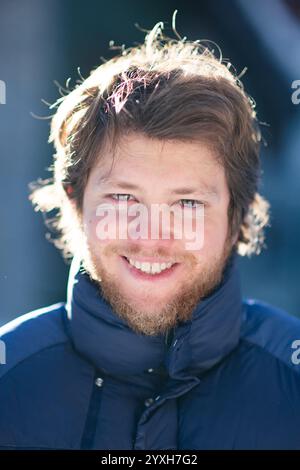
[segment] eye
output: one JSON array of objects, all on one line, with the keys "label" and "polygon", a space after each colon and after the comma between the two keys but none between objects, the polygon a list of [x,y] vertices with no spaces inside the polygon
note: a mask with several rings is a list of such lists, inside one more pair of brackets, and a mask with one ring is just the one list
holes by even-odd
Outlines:
[{"label": "eye", "polygon": [[112,193],[114,194],[109,194],[108,196],[118,201],[128,201],[127,196],[132,197],[133,197],[132,195],[128,194]]},{"label": "eye", "polygon": [[196,200],[190,199],[182,199],[179,201],[183,202],[183,201],[188,204],[184,207],[192,208],[191,209],[201,206],[203,206],[205,205],[203,201]]}]

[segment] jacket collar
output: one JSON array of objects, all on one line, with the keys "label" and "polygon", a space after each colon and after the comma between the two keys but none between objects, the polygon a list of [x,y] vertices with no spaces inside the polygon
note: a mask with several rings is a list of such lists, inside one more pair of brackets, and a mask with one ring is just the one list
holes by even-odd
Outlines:
[{"label": "jacket collar", "polygon": [[99,287],[81,270],[78,260],[74,258],[70,270],[66,308],[71,339],[76,350],[90,361],[98,369],[111,375],[123,376],[140,374],[149,370],[162,370],[171,378],[180,380],[190,377],[199,375],[220,361],[236,347],[239,341],[242,306],[241,292],[237,264],[237,255],[234,251],[230,257],[224,271],[222,281],[209,296],[202,300],[196,307],[190,321],[179,325],[174,330],[171,345],[166,344],[166,338],[163,334],[153,337],[137,334],[130,328],[124,320],[114,313],[109,303],[102,297]]}]

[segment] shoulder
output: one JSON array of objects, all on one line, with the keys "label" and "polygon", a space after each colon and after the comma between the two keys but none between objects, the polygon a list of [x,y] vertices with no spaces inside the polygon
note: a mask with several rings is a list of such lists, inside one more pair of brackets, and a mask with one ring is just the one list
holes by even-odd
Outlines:
[{"label": "shoulder", "polygon": [[66,313],[65,304],[62,302],[44,308],[38,309],[20,316],[0,328],[0,378],[2,377],[21,363],[50,348],[61,345],[68,342],[68,337],[64,326]]},{"label": "shoulder", "polygon": [[243,299],[243,315],[241,335],[242,340],[257,349],[259,349],[267,354],[275,360],[284,365],[300,377],[300,319],[277,307],[257,299]]},{"label": "shoulder", "polygon": [[68,334],[68,321],[64,302],[25,314],[0,328],[0,340],[5,347],[6,359],[4,364],[0,364],[0,447],[11,448],[79,448],[82,430],[85,422],[89,399],[93,385],[94,369],[87,361],[76,353]]}]

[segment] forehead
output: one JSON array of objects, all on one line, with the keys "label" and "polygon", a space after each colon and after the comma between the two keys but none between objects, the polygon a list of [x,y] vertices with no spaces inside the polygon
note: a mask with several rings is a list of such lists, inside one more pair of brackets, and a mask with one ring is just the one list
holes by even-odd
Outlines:
[{"label": "forehead", "polygon": [[223,167],[220,163],[217,152],[208,143],[201,141],[196,141],[166,140],[150,138],[140,134],[131,134],[127,136],[124,136],[118,141],[114,151],[108,147],[102,151],[94,170],[97,175],[97,179],[99,183],[111,180],[116,176],[131,177],[141,177],[146,174],[148,178],[160,177],[184,180],[188,179],[194,181],[201,177],[213,178],[222,177],[224,173]]}]

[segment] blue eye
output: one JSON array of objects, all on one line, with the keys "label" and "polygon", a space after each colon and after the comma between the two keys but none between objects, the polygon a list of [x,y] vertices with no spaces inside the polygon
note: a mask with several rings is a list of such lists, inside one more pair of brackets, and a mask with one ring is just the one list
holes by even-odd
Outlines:
[{"label": "blue eye", "polygon": [[[109,197],[118,201],[128,201],[128,199],[126,199],[127,196],[132,197],[130,194],[124,194],[116,193],[112,193],[114,194],[110,194]],[[125,199],[122,199],[122,197],[125,197]],[[121,197],[120,199],[119,197],[120,195]],[[116,195],[117,197],[115,197]]]},{"label": "blue eye", "polygon": [[[198,207],[202,205],[204,206],[204,203],[201,201],[190,199],[181,199],[181,202],[184,201],[189,203],[188,206],[184,206],[192,209]],[[191,203],[193,204],[190,204]]]}]

